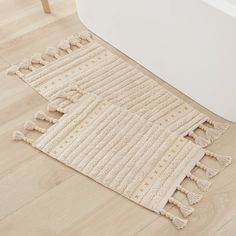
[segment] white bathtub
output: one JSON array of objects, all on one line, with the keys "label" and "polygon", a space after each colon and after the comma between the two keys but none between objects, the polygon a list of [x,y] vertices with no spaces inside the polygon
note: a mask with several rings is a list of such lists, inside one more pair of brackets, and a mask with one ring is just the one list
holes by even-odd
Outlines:
[{"label": "white bathtub", "polygon": [[93,32],[138,62],[158,76],[210,110],[227,119],[236,122],[236,0],[125,0],[77,0],[77,6],[78,14],[83,23]]}]

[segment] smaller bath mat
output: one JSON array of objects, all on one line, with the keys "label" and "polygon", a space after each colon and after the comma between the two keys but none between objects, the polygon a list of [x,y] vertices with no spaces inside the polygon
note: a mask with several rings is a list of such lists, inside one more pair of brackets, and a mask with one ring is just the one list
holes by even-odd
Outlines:
[{"label": "smaller bath mat", "polygon": [[[17,130],[12,137],[16,140],[22,140],[30,144],[37,149],[82,173],[108,188],[113,190],[127,198],[144,207],[168,218],[179,229],[183,228],[186,224],[187,220],[172,214],[163,208],[170,203],[179,209],[184,218],[189,216],[193,211],[192,205],[200,201],[202,194],[194,193],[180,185],[186,177],[192,180],[202,191],[206,191],[210,186],[209,180],[201,179],[191,173],[191,170],[196,167],[204,170],[209,178],[213,177],[218,173],[217,169],[209,168],[200,161],[206,156],[212,157],[221,162],[225,163],[226,158],[230,163],[230,157],[224,157],[205,150],[184,138],[140,117],[93,94],[82,94],[78,99],[76,103],[72,104],[65,114],[57,120],[49,116],[42,112],[36,114],[35,118],[47,121],[53,124],[48,130],[41,128],[31,121],[26,122],[24,127],[28,130],[34,130],[43,134],[34,140],[32,140]],[[173,197],[174,191],[179,191],[186,195],[189,204],[184,204]]]},{"label": "smaller bath mat", "polygon": [[[14,65],[8,70],[9,74],[17,75],[48,100],[52,101],[57,93],[67,88],[71,83],[75,83],[81,87],[84,91],[96,94],[111,102],[127,109],[152,122],[184,137],[188,136],[197,144],[203,147],[207,146],[213,142],[228,128],[229,124],[215,122],[206,115],[200,112],[170,92],[161,85],[147,76],[130,64],[112,53],[106,48],[94,40],[89,32],[85,31],[77,35],[74,35],[59,43],[57,47],[48,48],[44,54],[35,54],[29,59],[24,60],[18,65]],[[62,106],[68,105],[63,100]],[[202,130],[201,134],[195,131]]]}]

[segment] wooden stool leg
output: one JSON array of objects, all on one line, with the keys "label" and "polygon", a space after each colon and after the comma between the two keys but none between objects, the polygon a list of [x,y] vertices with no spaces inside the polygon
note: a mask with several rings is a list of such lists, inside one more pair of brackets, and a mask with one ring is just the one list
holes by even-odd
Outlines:
[{"label": "wooden stool leg", "polygon": [[51,13],[49,5],[48,0],[41,0],[42,5],[45,13]]}]

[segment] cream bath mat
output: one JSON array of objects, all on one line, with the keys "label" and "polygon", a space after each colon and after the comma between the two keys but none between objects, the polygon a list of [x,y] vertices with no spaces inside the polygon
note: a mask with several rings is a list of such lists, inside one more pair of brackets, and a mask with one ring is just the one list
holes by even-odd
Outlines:
[{"label": "cream bath mat", "polygon": [[[190,204],[194,204],[201,200],[201,195],[190,191],[181,186],[182,181],[187,177],[196,183],[201,190],[206,191],[209,187],[209,181],[200,179],[189,172],[195,167],[203,169],[209,178],[217,174],[218,170],[210,168],[199,162],[203,157],[208,156],[214,158],[224,166],[230,165],[231,157],[218,155],[201,148],[210,144],[226,130],[229,125],[215,122],[174,95],[155,81],[151,79],[92,39],[88,32],[84,32],[79,35],[75,35],[62,42],[55,48],[48,48],[45,54],[35,54],[29,59],[24,60],[21,64],[12,66],[8,72],[21,78],[50,102],[47,110],[65,113],[59,121],[40,112],[35,117],[53,123],[52,127],[46,130],[31,122],[25,123],[25,128],[43,133],[41,137],[35,140],[28,139],[22,132],[14,132],[14,139],[26,141],[47,154],[86,175],[137,203],[170,219],[178,229],[185,227],[186,221],[164,210],[164,206],[169,202],[179,208],[184,218],[192,213],[193,208],[173,198],[174,192],[178,190],[185,194]],[[187,136],[192,138],[196,145],[185,138]],[[201,129],[202,133],[195,133],[197,129]]]},{"label": "cream bath mat", "polygon": [[[16,131],[12,137],[16,140],[23,140],[39,150],[69,166],[142,206],[170,219],[179,230],[186,225],[187,220],[172,214],[164,209],[165,204],[170,203],[179,209],[184,218],[189,216],[193,211],[192,205],[200,201],[203,195],[192,192],[180,185],[184,179],[188,178],[194,182],[202,191],[206,191],[210,186],[210,182],[191,174],[191,170],[195,167],[203,169],[209,178],[215,176],[219,170],[210,168],[200,162],[206,155],[218,159],[222,157],[206,150],[182,137],[135,114],[125,109],[115,105],[93,94],[86,94],[77,96],[77,102],[71,105],[66,114],[57,120],[41,112],[36,113],[35,118],[50,122],[53,125],[47,130],[38,126],[33,121],[28,121],[24,124],[25,129],[42,133],[36,140],[32,140],[19,131]],[[185,194],[189,202],[189,206],[172,197],[176,190]]]},{"label": "cream bath mat", "polygon": [[[141,116],[145,119],[176,133],[184,137],[188,136],[197,144],[203,147],[207,146],[220,136],[228,127],[228,124],[219,123],[214,121],[185,102],[171,93],[161,85],[147,76],[131,65],[112,53],[102,45],[93,40],[90,34],[86,31],[76,35],[72,36],[58,44],[58,47],[51,47],[43,54],[36,54],[17,65],[12,66],[9,70],[9,74],[17,75],[49,101],[54,101],[59,92],[68,88],[72,83],[79,85],[80,88],[87,92],[93,93],[107,100]],[[54,102],[63,109],[70,104],[70,100],[75,99],[72,88],[69,92],[70,99],[66,102],[62,99],[58,99]],[[196,133],[197,129],[203,131]]]}]

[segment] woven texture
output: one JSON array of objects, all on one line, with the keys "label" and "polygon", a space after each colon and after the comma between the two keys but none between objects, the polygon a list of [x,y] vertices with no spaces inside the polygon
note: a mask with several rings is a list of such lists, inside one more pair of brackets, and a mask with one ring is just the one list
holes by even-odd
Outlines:
[{"label": "woven texture", "polygon": [[[71,101],[58,98],[59,93],[73,83],[79,85],[80,88],[87,92],[93,93],[109,101],[133,112],[154,123],[182,136],[189,136],[198,144],[203,147],[207,146],[220,136],[228,127],[228,124],[222,124],[212,121],[209,117],[195,109],[179,98],[174,95],[155,81],[149,78],[137,69],[120,58],[92,39],[89,33],[81,33],[83,35],[71,37],[67,40],[61,42],[57,48],[49,48],[46,53],[55,59],[49,63],[42,56],[37,54],[30,59],[23,61],[20,65],[14,66],[10,69],[10,73],[15,73],[36,90],[49,101],[55,101],[61,108],[65,108]],[[71,98],[76,98],[77,91],[68,91]],[[201,129],[203,134],[199,135],[194,132],[197,129]],[[72,51],[73,44],[78,46],[77,50]],[[62,51],[68,54],[61,56]],[[36,68],[40,64],[44,66]],[[84,42],[82,46],[81,41]]]},{"label": "woven texture", "polygon": [[[58,48],[49,48],[44,55],[36,54],[29,60],[24,60],[21,64],[12,66],[9,70],[9,74],[16,74],[37,91],[50,102],[48,107],[49,111],[63,113],[62,117],[58,120],[40,111],[34,117],[53,124],[49,129],[40,128],[32,121],[26,122],[24,126],[25,130],[36,131],[43,134],[35,140],[26,137],[23,133],[16,131],[12,137],[16,140],[22,140],[50,156],[67,165],[142,206],[168,218],[179,230],[187,224],[186,220],[172,214],[164,209],[168,202],[179,209],[183,217],[189,216],[193,211],[192,205],[200,201],[202,195],[188,190],[181,185],[184,179],[187,178],[195,182],[200,190],[207,191],[210,186],[210,182],[191,174],[192,169],[197,167],[205,171],[208,178],[214,177],[220,170],[208,167],[199,161],[206,156],[212,157],[225,167],[231,163],[231,157],[223,156],[205,150],[200,146],[207,146],[222,134],[226,129],[228,125],[215,122],[186,103],[171,93],[155,81],[149,78],[93,40],[87,31],[59,43]],[[185,205],[173,197],[174,191],[181,191],[187,198],[190,205]],[[201,129],[203,134],[199,135],[194,132],[197,128]],[[197,145],[184,137],[190,136]]]}]

